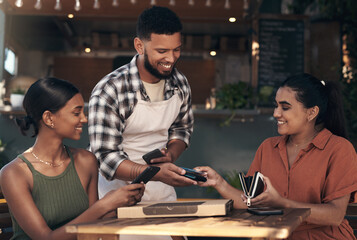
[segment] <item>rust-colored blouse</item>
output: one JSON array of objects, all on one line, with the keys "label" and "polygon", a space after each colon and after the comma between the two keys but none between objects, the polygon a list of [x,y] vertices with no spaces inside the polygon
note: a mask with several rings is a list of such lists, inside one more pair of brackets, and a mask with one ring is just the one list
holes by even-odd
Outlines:
[{"label": "rust-colored blouse", "polygon": [[[350,202],[354,202],[357,189],[357,157],[356,152],[352,144],[347,140],[332,134],[329,130],[325,129],[320,132],[306,148],[300,151],[295,161],[289,170],[286,145],[287,136],[272,137],[264,141],[258,149],[247,175],[253,175],[255,171],[259,171],[270,179],[274,187],[282,196],[295,201],[310,203],[325,203],[348,194],[351,194]],[[306,223],[301,224],[288,239],[355,239],[352,229],[345,218],[339,226],[325,226]]]}]

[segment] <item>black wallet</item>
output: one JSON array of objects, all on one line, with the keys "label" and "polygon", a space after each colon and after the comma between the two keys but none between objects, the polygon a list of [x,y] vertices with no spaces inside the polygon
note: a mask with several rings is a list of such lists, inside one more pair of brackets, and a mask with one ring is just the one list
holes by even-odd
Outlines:
[{"label": "black wallet", "polygon": [[247,205],[250,206],[250,199],[255,197],[262,193],[264,191],[265,185],[264,181],[263,176],[260,172],[254,172],[256,173],[252,176],[245,177],[244,173],[240,172],[239,175],[239,177],[244,194],[247,198],[248,200]]}]

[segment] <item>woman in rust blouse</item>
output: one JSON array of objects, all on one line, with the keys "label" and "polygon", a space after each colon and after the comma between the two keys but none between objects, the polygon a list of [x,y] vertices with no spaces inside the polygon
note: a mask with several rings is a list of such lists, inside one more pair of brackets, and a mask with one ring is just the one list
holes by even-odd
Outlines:
[{"label": "woman in rust blouse", "polygon": [[[257,170],[265,176],[266,188],[265,192],[252,199],[250,204],[254,207],[263,206],[286,208],[311,208],[311,214],[306,221],[295,230],[289,239],[355,239],[352,228],[344,217],[349,202],[354,202],[357,189],[357,156],[354,147],[347,139],[341,95],[336,83],[321,81],[307,73],[289,78],[283,82],[276,94],[274,116],[277,121],[278,132],[281,136],[269,138],[263,142],[257,151],[247,175],[253,175]],[[208,167],[198,167],[197,170],[207,172],[208,181],[200,186],[214,186],[224,198],[234,199],[235,208],[246,208],[246,200],[241,191],[232,187],[215,171]]]}]

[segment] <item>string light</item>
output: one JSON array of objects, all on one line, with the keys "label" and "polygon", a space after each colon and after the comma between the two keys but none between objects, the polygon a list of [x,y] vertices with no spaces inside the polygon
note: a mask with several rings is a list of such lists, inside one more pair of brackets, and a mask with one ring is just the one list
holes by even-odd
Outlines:
[{"label": "string light", "polygon": [[229,22],[233,23],[236,22],[236,18],[234,17],[230,17],[229,20]]},{"label": "string light", "polygon": [[19,8],[23,6],[23,1],[21,0],[16,0],[15,5],[16,7],[20,7]]},{"label": "string light", "polygon": [[226,0],[225,3],[224,8],[226,9],[230,9],[230,4],[229,0]]},{"label": "string light", "polygon": [[112,5],[112,6],[117,7],[119,6],[119,0],[113,0]]},{"label": "string light", "polygon": [[59,11],[63,8],[62,7],[60,0],[56,0],[56,3],[54,9],[58,11]]},{"label": "string light", "polygon": [[74,10],[76,11],[80,11],[81,9],[81,5],[79,0],[76,0]]},{"label": "string light", "polygon": [[41,0],[37,0],[34,6],[35,9],[39,10],[43,7],[42,6]]},{"label": "string light", "polygon": [[[62,10],[62,7],[61,0],[56,0],[55,4],[54,9],[58,11]],[[80,1],[81,0],[75,0],[75,4],[74,9],[76,11],[80,11],[82,7]],[[34,6],[34,8],[38,10],[42,9],[42,1],[40,0],[36,0],[36,2]],[[246,13],[249,9],[249,7],[248,0],[243,0],[243,8],[246,15]],[[101,6],[99,0],[94,0],[93,8],[96,9],[100,9]],[[23,7],[23,0],[16,0],[15,2],[15,6],[19,8]],[[230,9],[231,5],[229,0],[225,0],[224,8],[226,9]],[[112,0],[112,6],[114,7],[118,7],[119,5],[119,0]],[[211,7],[212,5],[212,0],[206,0],[205,5],[207,7]],[[177,5],[175,0],[169,0],[169,5],[173,6]],[[196,5],[195,4],[194,0],[188,0],[188,5],[192,6]],[[155,0],[151,0],[150,4],[153,5],[157,5],[157,1]],[[131,4],[136,4],[138,0],[130,0]],[[4,0],[0,0],[0,4],[1,4],[5,1]],[[229,20],[234,23],[234,19],[233,21]]]},{"label": "string light", "polygon": [[94,3],[93,8],[95,9],[99,9],[100,8],[100,4],[99,0],[94,0]]},{"label": "string light", "polygon": [[211,51],[210,52],[211,57],[212,56],[216,56],[217,52],[213,50]]}]

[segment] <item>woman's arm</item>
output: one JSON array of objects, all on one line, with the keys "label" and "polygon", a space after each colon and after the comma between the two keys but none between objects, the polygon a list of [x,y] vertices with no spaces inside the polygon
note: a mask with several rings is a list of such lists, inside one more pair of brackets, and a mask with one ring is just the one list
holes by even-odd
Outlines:
[{"label": "woman's arm", "polygon": [[206,173],[205,177],[207,178],[207,182],[198,182],[199,186],[208,187],[210,186],[215,188],[220,194],[223,198],[228,199],[232,199],[234,202],[234,208],[247,208],[247,206],[243,201],[243,193],[241,190],[237,189],[232,186],[219,175],[216,171],[209,167],[205,166],[199,166],[201,167],[196,167],[195,170],[201,171]]},{"label": "woman's arm", "polygon": [[295,201],[284,198],[280,195],[272,185],[268,177],[263,177],[267,185],[266,191],[255,198],[250,200],[253,207],[262,206],[276,207],[289,208],[311,208],[311,215],[307,218],[307,222],[315,224],[324,225],[332,225],[336,226],[340,225],[345,215],[350,196],[349,194],[345,196],[338,198],[326,203],[317,204],[305,203]]},{"label": "woman's arm", "polygon": [[[129,185],[112,192],[108,193],[105,197],[98,201],[94,201],[89,208],[76,218],[69,223],[53,231],[50,229],[39,211],[32,198],[31,191],[32,175],[27,166],[27,165],[20,160],[16,160],[1,169],[0,180],[3,192],[11,211],[21,228],[33,239],[54,239],[76,239],[76,235],[65,233],[65,226],[71,224],[91,221],[99,219],[107,213],[120,206],[125,206],[132,205],[139,201],[143,193],[144,184],[135,184]],[[94,185],[89,184],[88,188],[93,188]],[[91,202],[93,198],[89,196]],[[94,177],[91,181],[95,181]],[[93,189],[89,191],[93,193]]]}]

